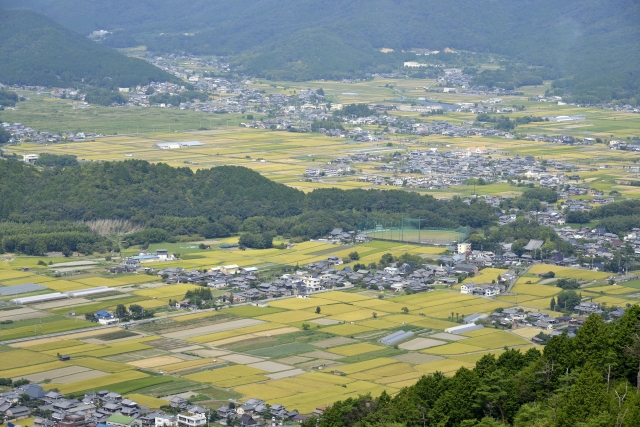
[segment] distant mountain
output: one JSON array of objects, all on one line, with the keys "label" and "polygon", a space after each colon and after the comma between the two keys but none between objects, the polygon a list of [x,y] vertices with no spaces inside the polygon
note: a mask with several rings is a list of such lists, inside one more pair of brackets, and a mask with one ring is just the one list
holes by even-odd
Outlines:
[{"label": "distant mountain", "polygon": [[96,43],[62,26],[50,18],[28,10],[0,10],[0,82],[6,84],[21,84],[66,87],[81,83],[112,88],[117,87],[130,87],[154,81],[178,81],[175,77],[142,60],[130,58],[114,50]]},{"label": "distant mountain", "polygon": [[[406,56],[398,52],[412,48],[442,49],[448,46],[455,49],[503,54],[531,64],[549,68],[547,75],[563,79],[557,83],[587,99],[640,99],[640,9],[638,0],[453,0],[445,2],[437,0],[253,0],[240,2],[232,0],[110,0],[0,0],[5,7],[26,7],[47,14],[68,27],[85,34],[101,29],[113,31],[113,36],[105,43],[118,46],[140,43],[159,51],[230,55],[250,72],[267,77],[292,79],[333,78],[399,66]],[[381,54],[378,50],[385,47],[397,50],[394,54]]]}]

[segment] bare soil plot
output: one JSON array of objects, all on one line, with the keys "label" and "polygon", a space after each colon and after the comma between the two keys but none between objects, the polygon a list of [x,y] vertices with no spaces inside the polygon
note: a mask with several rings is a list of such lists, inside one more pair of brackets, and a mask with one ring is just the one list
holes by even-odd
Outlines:
[{"label": "bare soil plot", "polygon": [[274,373],[268,374],[265,375],[273,380],[278,379],[285,378],[303,374],[307,372],[302,369],[295,369],[291,370]]},{"label": "bare soil plot", "polygon": [[101,371],[93,370],[92,370],[63,377],[56,378],[54,383],[61,384],[68,384],[88,380],[105,376],[112,375]]},{"label": "bare soil plot", "polygon": [[72,299],[62,300],[39,304],[32,306],[37,309],[46,310],[65,307],[75,306],[79,305],[92,303],[92,301],[84,298],[74,298]]},{"label": "bare soil plot", "polygon": [[431,335],[430,338],[442,339],[443,340],[456,341],[466,339],[466,337],[458,335],[441,332],[443,333],[439,333]]},{"label": "bare soil plot", "polygon": [[294,365],[311,361],[312,359],[313,358],[298,356],[290,356],[285,358],[279,359],[279,363],[280,362],[284,364]]},{"label": "bare soil plot", "polygon": [[205,335],[220,332],[251,326],[262,324],[266,322],[254,319],[242,319],[240,320],[232,321],[196,328],[175,332],[162,334],[168,338],[183,339],[196,337],[201,335]]},{"label": "bare soil plot", "polygon": [[399,345],[399,348],[406,350],[419,350],[445,344],[447,342],[426,338],[416,338],[407,342],[406,342]]},{"label": "bare soil plot", "polygon": [[282,328],[272,329],[270,330],[260,331],[252,333],[252,335],[259,336],[266,336],[264,337],[282,335],[299,331],[301,329],[294,327],[284,327]]},{"label": "bare soil plot", "polygon": [[226,355],[227,355],[231,352],[225,350],[209,349],[204,349],[202,350],[197,350],[193,352],[195,354],[202,357],[218,357]]},{"label": "bare soil plot", "polygon": [[320,359],[336,360],[344,358],[344,356],[319,350],[314,351],[302,354],[298,356]]},{"label": "bare soil plot", "polygon": [[191,346],[183,347],[170,350],[172,353],[191,352],[195,350],[203,349],[203,346],[193,345]]},{"label": "bare soil plot", "polygon": [[187,345],[193,345],[190,343],[186,343],[182,341],[178,340],[162,339],[157,339],[159,340],[147,341],[146,344],[162,350],[171,351],[180,348],[184,347]]},{"label": "bare soil plot", "polygon": [[268,361],[263,361],[265,362],[260,362],[248,365],[248,366],[263,370],[267,372],[272,373],[284,371],[293,369],[291,368],[293,367],[279,363]]},{"label": "bare soil plot", "polygon": [[264,361],[264,359],[256,357],[239,354],[234,354],[232,353],[219,358],[235,363],[245,365],[256,363]]},{"label": "bare soil plot", "polygon": [[340,362],[331,360],[323,359],[318,359],[312,361],[301,363],[296,365],[297,367],[307,369],[311,369],[323,365],[325,368],[340,365]]},{"label": "bare soil plot", "polygon": [[323,348],[328,348],[348,344],[359,342],[357,340],[349,338],[343,337],[336,337],[311,343],[312,345]]},{"label": "bare soil plot", "polygon": [[118,362],[125,363],[161,356],[167,355],[167,352],[157,349],[148,349],[135,352],[119,354],[118,355],[110,356],[103,358],[106,360]]},{"label": "bare soil plot", "polygon": [[399,361],[416,365],[432,362],[443,359],[443,357],[437,356],[418,353],[409,353],[400,355],[391,357],[391,358]]},{"label": "bare soil plot", "polygon": [[83,372],[90,371],[91,369],[85,367],[77,366],[70,366],[68,367],[41,372],[28,375],[19,376],[12,379],[15,381],[23,378],[35,383],[42,381],[46,379],[56,379],[60,377],[71,375]]},{"label": "bare soil plot", "polygon": [[318,319],[310,320],[310,322],[322,325],[332,325],[340,323],[340,321],[327,318],[322,318]]},{"label": "bare soil plot", "polygon": [[4,316],[0,318],[1,320],[5,320],[9,319],[15,321],[47,317],[52,316],[53,314],[45,312],[32,310],[31,312],[26,312],[21,314],[16,312],[21,311],[21,309],[17,310],[12,310],[8,312],[13,314],[10,316]]}]

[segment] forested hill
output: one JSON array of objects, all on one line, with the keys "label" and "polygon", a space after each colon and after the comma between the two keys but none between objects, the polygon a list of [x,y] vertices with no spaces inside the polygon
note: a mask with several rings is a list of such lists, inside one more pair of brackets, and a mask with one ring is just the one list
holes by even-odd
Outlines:
[{"label": "forested hill", "polygon": [[[27,7],[47,14],[66,26],[84,34],[100,29],[115,30],[110,43],[117,46],[144,44],[155,50],[164,51],[233,55],[253,74],[282,79],[306,79],[347,76],[373,70],[389,70],[391,65],[398,66],[408,57],[398,52],[413,48],[441,49],[446,48],[505,54],[532,64],[548,67],[548,76],[569,78],[561,83],[585,99],[640,98],[640,25],[640,4],[634,0],[528,0],[506,1],[482,0],[299,0],[254,0],[242,2],[230,0],[153,0],[141,1],[115,0],[107,2],[96,0],[0,0],[6,7]],[[394,54],[383,54],[377,51],[383,47],[396,49]]]},{"label": "forested hill", "polygon": [[305,421],[302,427],[422,427],[427,426],[450,427],[497,427],[507,425],[518,427],[633,427],[640,425],[640,387],[636,388],[639,379],[640,345],[640,307],[636,305],[628,309],[621,320],[606,324],[596,313],[590,316],[574,338],[568,338],[564,335],[551,338],[541,354],[539,350],[533,348],[524,352],[516,349],[507,350],[497,357],[492,354],[483,355],[472,369],[461,368],[451,379],[438,373],[423,377],[414,385],[403,389],[394,398],[384,393],[380,396],[363,396],[335,403],[323,413],[319,421],[315,417]]},{"label": "forested hill", "polygon": [[173,168],[163,164],[152,164],[142,161],[107,162],[38,168],[10,158],[0,161],[0,221],[27,223],[46,221],[83,221],[99,219],[125,219],[145,227],[161,229],[173,235],[198,233],[207,237],[221,237],[240,231],[244,220],[253,217],[261,232],[300,237],[320,237],[335,227],[354,229],[364,221],[367,215],[376,215],[383,218],[399,218],[403,215],[424,218],[429,227],[483,226],[495,223],[497,218],[493,209],[485,203],[466,204],[459,200],[444,202],[431,197],[402,191],[356,190],[347,191],[335,189],[316,190],[308,194],[274,182],[245,167],[223,166],[195,172],[187,168]]},{"label": "forested hill", "polygon": [[144,61],[128,57],[116,51],[93,42],[85,37],[66,28],[47,17],[28,10],[0,10],[0,82],[6,84],[18,84],[66,87],[81,83],[113,88],[118,87],[129,87],[156,81],[178,81],[175,77]]}]

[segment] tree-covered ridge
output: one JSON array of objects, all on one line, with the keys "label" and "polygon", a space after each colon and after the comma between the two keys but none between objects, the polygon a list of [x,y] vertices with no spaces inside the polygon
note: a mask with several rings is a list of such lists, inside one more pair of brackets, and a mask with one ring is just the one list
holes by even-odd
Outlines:
[{"label": "tree-covered ridge", "polygon": [[280,235],[309,238],[323,236],[335,227],[357,229],[369,216],[398,220],[404,216],[421,217],[429,227],[457,227],[461,225],[479,227],[495,223],[497,218],[492,207],[482,202],[467,204],[458,199],[447,202],[437,200],[431,196],[399,191],[322,189],[307,193],[274,182],[245,167],[223,166],[195,171],[188,168],[173,168],[163,164],[151,164],[145,161],[108,162],[81,164],[48,158],[46,164],[53,166],[40,169],[10,158],[0,162],[0,220],[25,223],[44,221],[86,221],[98,219],[123,219],[166,233],[148,232],[135,237],[142,243],[177,235],[199,234],[208,238],[226,236],[230,233],[245,232],[254,235]]},{"label": "tree-covered ridge", "polygon": [[538,349],[530,349],[523,353],[513,349],[507,350],[497,357],[491,354],[483,356],[472,369],[461,368],[451,379],[437,373],[422,377],[414,386],[403,388],[394,398],[384,393],[380,397],[362,396],[335,403],[323,413],[319,420],[313,418],[303,423],[305,427],[366,427],[382,426],[495,427],[506,424],[522,427],[592,427],[630,427],[640,425],[640,366],[640,307],[632,306],[619,321],[608,323],[593,313],[572,339],[564,335],[551,338],[541,354]]},{"label": "tree-covered ridge", "polygon": [[[636,0],[523,0],[518,1],[458,0],[447,2],[432,0],[356,0],[352,1],[312,0],[194,1],[156,0],[147,2],[80,0],[5,0],[6,7],[27,7],[47,14],[70,28],[85,34],[102,29],[115,30],[114,43],[144,44],[153,50],[202,54],[232,55],[251,73],[276,79],[298,80],[363,75],[368,71],[387,71],[416,56],[401,52],[412,48],[443,49],[447,47],[471,51],[503,54],[530,64],[543,66],[539,71],[526,70],[482,73],[476,78],[478,83],[508,87],[539,82],[541,78],[560,79],[555,86],[562,91],[571,91],[579,99],[638,99],[640,92],[640,47],[637,42],[640,37],[640,6]],[[381,54],[379,48],[395,48],[393,54]]]},{"label": "tree-covered ridge", "polygon": [[81,83],[113,88],[147,84],[151,81],[178,81],[175,77],[144,61],[128,57],[118,52],[97,44],[84,37],[65,28],[51,19],[31,11],[23,10],[0,10],[0,82],[7,84],[16,84],[66,87]]}]

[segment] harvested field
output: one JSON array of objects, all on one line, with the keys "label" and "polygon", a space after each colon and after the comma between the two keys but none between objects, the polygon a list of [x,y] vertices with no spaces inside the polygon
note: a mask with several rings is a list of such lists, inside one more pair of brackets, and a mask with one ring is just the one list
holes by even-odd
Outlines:
[{"label": "harvested field", "polygon": [[106,357],[106,360],[117,362],[126,363],[134,361],[139,360],[155,357],[169,355],[165,351],[157,349],[151,349],[145,350],[132,352],[130,353],[118,354]]},{"label": "harvested field", "polygon": [[323,359],[318,359],[310,361],[307,362],[299,363],[295,366],[306,369],[311,369],[315,368],[319,366],[324,366],[325,368],[330,367],[336,366],[340,364],[338,361]]},{"label": "harvested field", "polygon": [[244,327],[258,325],[264,323],[263,321],[252,319],[241,319],[243,320],[238,320],[221,323],[202,327],[194,328],[176,332],[163,334],[166,338],[185,339],[210,334],[232,330]]},{"label": "harvested field", "polygon": [[279,359],[279,362],[284,363],[282,364],[296,365],[296,364],[308,362],[312,360],[312,358],[300,356],[290,356],[288,357]]},{"label": "harvested field", "polygon": [[62,377],[79,373],[84,372],[90,371],[90,369],[88,368],[76,366],[69,366],[63,368],[55,369],[27,375],[20,375],[13,378],[14,381],[18,380],[23,378],[35,383],[40,382],[46,379],[53,380]]},{"label": "harvested field", "polygon": [[312,323],[314,323],[326,326],[331,325],[333,325],[341,323],[341,322],[337,320],[333,320],[328,318],[318,318],[320,319],[314,319],[309,321]]},{"label": "harvested field", "polygon": [[260,362],[248,365],[250,367],[256,368],[264,371],[270,373],[279,372],[293,369],[291,368],[293,367],[279,363],[268,361]]},{"label": "harvested field", "polygon": [[428,338],[415,338],[411,340],[400,344],[399,343],[399,348],[406,350],[420,350],[441,345],[446,344],[444,341],[440,341]]},{"label": "harvested field", "polygon": [[29,366],[0,371],[0,378],[20,378],[32,374],[45,371],[63,368],[67,367],[68,365],[66,362],[56,361],[45,363]]},{"label": "harvested field", "polygon": [[343,358],[345,356],[343,356],[325,351],[317,350],[312,351],[307,353],[299,354],[299,356],[313,358],[324,359],[335,360]]},{"label": "harvested field", "polygon": [[66,376],[57,378],[53,381],[59,384],[67,384],[85,381],[102,377],[109,375],[108,373],[100,371],[94,370],[88,370],[88,371]]},{"label": "harvested field", "polygon": [[416,365],[421,364],[432,362],[443,359],[443,357],[439,356],[425,354],[419,353],[409,353],[396,356],[390,357],[400,362],[404,362]]},{"label": "harvested field", "polygon": [[0,311],[0,320],[13,320],[14,322],[24,320],[35,318],[39,318],[52,316],[52,314],[50,313],[34,310],[30,308],[23,308],[19,309],[5,311]]},{"label": "harvested field", "polygon": [[228,354],[220,357],[220,359],[226,360],[235,363],[243,365],[247,365],[249,364],[256,363],[264,361],[264,359],[246,355],[231,353],[233,354]]},{"label": "harvested field", "polygon": [[395,359],[385,358],[379,358],[371,360],[355,363],[347,365],[341,365],[337,369],[347,374],[352,374],[358,372],[360,372],[379,367],[394,364],[399,362]]},{"label": "harvested field", "polygon": [[323,332],[331,333],[336,335],[349,336],[373,331],[375,329],[355,324],[343,324],[341,325],[336,325],[327,327],[323,329]]},{"label": "harvested field", "polygon": [[188,371],[203,367],[205,366],[214,365],[213,359],[194,359],[196,360],[183,361],[176,363],[168,365],[164,365],[159,368],[166,373],[174,373],[184,371]]},{"label": "harvested field", "polygon": [[157,339],[159,340],[147,341],[146,344],[159,349],[169,351],[184,347],[187,343],[183,341],[178,340],[162,339]]},{"label": "harvested field", "polygon": [[485,350],[483,348],[460,343],[452,343],[450,344],[446,344],[438,347],[426,349],[421,351],[429,354],[446,355],[452,355],[459,354],[476,352]]},{"label": "harvested field", "polygon": [[227,355],[231,352],[223,350],[216,350],[202,349],[204,350],[199,350],[193,351],[193,353],[199,356],[204,357],[213,357],[213,358],[222,356]]},{"label": "harvested field", "polygon": [[283,371],[275,373],[266,374],[269,378],[275,380],[285,378],[292,377],[306,373],[305,372],[305,371],[301,369],[291,369],[293,370]]},{"label": "harvested field", "polygon": [[444,340],[453,341],[457,341],[461,340],[466,339],[466,337],[458,335],[446,333],[442,332],[443,333],[439,333],[431,335],[430,334],[430,338],[440,339]]},{"label": "harvested field", "polygon": [[78,359],[74,358],[71,362],[75,365],[98,370],[111,373],[115,373],[134,369],[134,367],[123,363],[119,363],[106,360],[97,359],[93,358],[82,358]]}]

